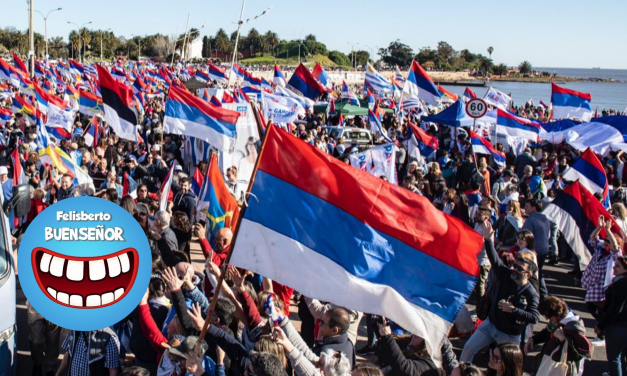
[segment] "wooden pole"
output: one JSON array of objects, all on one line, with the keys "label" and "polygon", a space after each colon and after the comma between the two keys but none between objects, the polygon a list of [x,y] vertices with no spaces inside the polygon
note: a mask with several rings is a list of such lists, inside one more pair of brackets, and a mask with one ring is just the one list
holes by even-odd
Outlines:
[{"label": "wooden pole", "polygon": [[[207,315],[201,332],[195,346],[195,350],[198,355],[202,355],[200,353],[201,346],[209,326],[211,318],[213,315],[219,294],[225,279],[226,271],[234,250],[242,219],[244,216],[247,205],[244,205],[238,217],[238,219],[233,236],[233,240],[229,247],[229,250],[222,269],[221,274],[218,280],[211,303],[207,311]],[[260,149],[260,151],[254,167],[253,173],[247,191],[247,195],[251,191],[256,175],[258,168],[268,137],[265,137]],[[267,132],[271,131],[269,128]]]}]

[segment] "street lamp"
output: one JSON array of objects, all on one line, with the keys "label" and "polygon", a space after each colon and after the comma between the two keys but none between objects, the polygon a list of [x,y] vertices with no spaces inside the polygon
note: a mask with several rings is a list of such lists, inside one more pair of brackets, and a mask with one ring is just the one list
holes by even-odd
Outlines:
[{"label": "street lamp", "polygon": [[351,52],[353,63],[353,69],[357,68],[356,67],[355,55],[354,48],[355,46],[359,45],[359,42],[353,44],[349,42],[346,43],[349,45],[351,45]]},{"label": "street lamp", "polygon": [[90,21],[79,26],[78,24],[71,22],[67,21],[69,22],[66,23],[74,25],[77,27],[77,33],[79,37],[79,46],[80,60],[82,64],[84,61],[84,51],[85,50],[81,49],[81,40],[80,29],[84,28],[87,25],[92,24],[92,21]]},{"label": "street lamp", "polygon": [[35,10],[34,11],[42,15],[45,25],[45,49],[46,59],[50,58],[49,57],[48,48],[47,28],[47,20],[49,15],[53,12],[62,10],[61,6],[60,8],[54,9],[48,12],[45,16],[42,12]]},{"label": "street lamp", "polygon": [[303,42],[302,38],[300,41],[299,39],[299,66],[301,63],[301,47],[303,43]]},{"label": "street lamp", "polygon": [[137,40],[138,46],[138,56],[137,60],[138,62],[140,61],[141,49],[141,36],[137,35],[131,34],[131,36],[134,40],[134,37],[138,37],[138,42]]}]

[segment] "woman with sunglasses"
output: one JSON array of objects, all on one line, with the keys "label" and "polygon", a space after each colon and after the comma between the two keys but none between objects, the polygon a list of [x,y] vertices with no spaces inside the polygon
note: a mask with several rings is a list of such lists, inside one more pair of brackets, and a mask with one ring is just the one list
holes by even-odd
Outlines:
[{"label": "woman with sunglasses", "polygon": [[620,256],[615,259],[613,270],[615,276],[605,292],[605,305],[602,317],[594,331],[599,334],[605,333],[607,359],[608,358],[609,376],[620,376],[627,375],[627,307],[627,258]]},{"label": "woman with sunglasses", "polygon": [[490,352],[490,360],[488,366],[488,376],[523,376],[523,356],[522,352],[518,346],[512,343],[502,343],[492,350]]}]

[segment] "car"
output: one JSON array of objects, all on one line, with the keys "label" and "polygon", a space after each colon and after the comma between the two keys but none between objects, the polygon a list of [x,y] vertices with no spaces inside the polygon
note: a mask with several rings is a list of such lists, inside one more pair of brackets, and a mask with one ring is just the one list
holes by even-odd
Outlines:
[{"label": "car", "polygon": [[352,127],[347,127],[327,126],[322,129],[326,129],[327,134],[334,139],[338,140],[339,138],[343,138],[344,142],[344,145],[348,146],[355,145],[355,144],[359,146],[364,145],[371,145],[373,140],[371,132],[369,130],[360,128]]}]

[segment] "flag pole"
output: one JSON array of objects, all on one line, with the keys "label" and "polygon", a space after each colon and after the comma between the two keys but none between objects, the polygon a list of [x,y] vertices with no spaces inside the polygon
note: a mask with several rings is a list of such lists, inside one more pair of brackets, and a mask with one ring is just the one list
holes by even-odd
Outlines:
[{"label": "flag pole", "polygon": [[[234,250],[242,219],[244,216],[247,205],[245,200],[244,205],[240,212],[233,236],[233,240],[230,245],[228,253],[222,268],[221,273],[216,285],[210,306],[209,306],[204,324],[195,346],[196,353],[200,352],[201,345],[203,341],[209,326],[211,318],[215,309],[216,303],[226,275],[227,268],[231,259],[233,251]],[[254,168],[253,173],[245,197],[249,196],[253,185],[262,155],[264,151],[264,147],[269,137],[264,137]],[[266,132],[274,131],[270,126]]]}]

